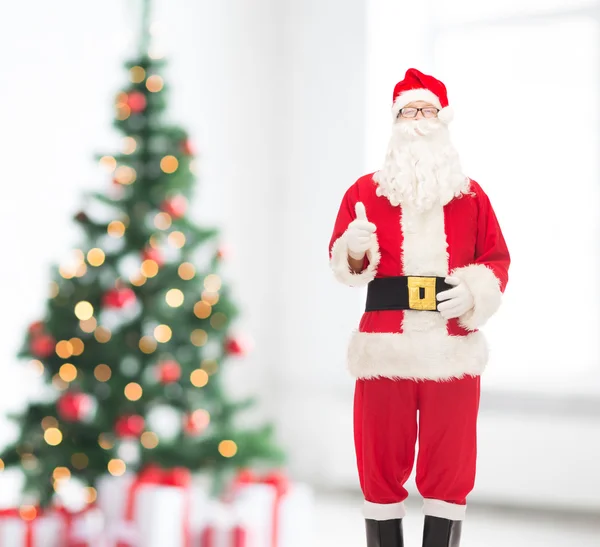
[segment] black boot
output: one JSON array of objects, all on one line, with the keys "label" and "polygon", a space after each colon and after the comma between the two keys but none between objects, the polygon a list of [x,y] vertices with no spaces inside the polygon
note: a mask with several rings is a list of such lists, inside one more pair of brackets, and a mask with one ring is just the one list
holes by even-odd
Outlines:
[{"label": "black boot", "polygon": [[404,547],[402,521],[402,519],[396,519],[380,521],[370,519],[366,519],[367,547]]},{"label": "black boot", "polygon": [[459,547],[460,542],[462,521],[455,521],[437,517],[426,515],[425,518],[423,538],[423,547]]}]

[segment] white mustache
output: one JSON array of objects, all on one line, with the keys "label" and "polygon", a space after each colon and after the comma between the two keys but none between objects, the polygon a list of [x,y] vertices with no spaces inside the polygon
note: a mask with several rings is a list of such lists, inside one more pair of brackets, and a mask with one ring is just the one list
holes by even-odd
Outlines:
[{"label": "white mustache", "polygon": [[430,135],[438,130],[442,125],[440,121],[436,119],[428,119],[422,118],[417,120],[400,120],[395,125],[394,130],[404,135],[415,137],[421,137]]}]

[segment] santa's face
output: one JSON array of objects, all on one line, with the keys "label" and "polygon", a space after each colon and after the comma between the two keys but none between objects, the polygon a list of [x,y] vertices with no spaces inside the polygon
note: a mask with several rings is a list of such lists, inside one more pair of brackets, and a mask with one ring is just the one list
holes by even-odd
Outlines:
[{"label": "santa's face", "polygon": [[459,158],[451,142],[447,125],[437,118],[438,109],[430,103],[422,101],[414,101],[402,109],[394,123],[383,168],[375,174],[374,178],[378,185],[377,193],[387,197],[392,205],[410,206],[420,210],[426,210],[437,204],[444,205],[455,197],[468,190],[468,178],[462,174]]},{"label": "santa's face", "polygon": [[414,101],[409,103],[398,112],[397,120],[401,118],[405,120],[417,120],[425,118],[428,119],[433,119],[437,117],[439,110],[436,106],[431,103],[424,101]]}]

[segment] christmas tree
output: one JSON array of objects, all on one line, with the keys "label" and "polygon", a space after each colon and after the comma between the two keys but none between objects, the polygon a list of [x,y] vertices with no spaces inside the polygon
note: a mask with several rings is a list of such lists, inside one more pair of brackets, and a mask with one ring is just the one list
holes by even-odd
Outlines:
[{"label": "christmas tree", "polygon": [[101,156],[99,162],[111,172],[108,191],[91,195],[88,210],[77,213],[74,221],[82,228],[84,242],[69,264],[54,267],[52,289],[44,317],[29,326],[20,357],[27,360],[44,378],[44,394],[13,418],[19,426],[19,438],[1,454],[4,466],[20,466],[25,475],[25,492],[43,506],[49,505],[55,493],[65,482],[76,477],[87,487],[88,501],[94,501],[96,479],[107,473],[118,475],[152,464],[206,471],[217,480],[237,468],[253,465],[282,463],[282,454],[272,440],[272,427],[242,428],[237,417],[254,404],[254,400],[234,401],[229,399],[221,371],[228,359],[245,351],[244,342],[231,330],[238,313],[220,273],[223,258],[217,229],[197,227],[185,214],[195,180],[193,148],[185,131],[165,122],[164,62],[151,52],[149,35],[150,9],[148,0],[144,4],[140,54],[126,65],[130,82],[115,96],[115,127],[123,136],[121,153]]}]

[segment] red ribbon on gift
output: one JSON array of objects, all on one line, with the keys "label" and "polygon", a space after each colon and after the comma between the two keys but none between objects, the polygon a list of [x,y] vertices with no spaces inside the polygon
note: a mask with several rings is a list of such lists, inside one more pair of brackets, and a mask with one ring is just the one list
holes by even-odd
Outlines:
[{"label": "red ribbon on gift", "polygon": [[17,508],[0,509],[0,519],[5,518],[18,518],[22,520],[26,527],[25,542],[24,547],[34,547],[34,532],[33,525],[36,518],[41,515],[41,509],[37,507],[34,507],[35,515],[30,519],[23,518],[21,510]]},{"label": "red ribbon on gift", "polygon": [[[235,526],[231,531],[231,544],[226,547],[248,547],[248,539],[247,530],[242,526]],[[216,547],[216,530],[213,524],[207,527],[202,531],[200,539],[200,547]]]},{"label": "red ribbon on gift", "polygon": [[276,492],[275,501],[273,507],[272,526],[271,543],[271,547],[278,547],[279,529],[279,517],[281,501],[283,497],[289,490],[289,480],[285,475],[279,472],[271,472],[261,477],[250,470],[246,469],[239,472],[233,484],[233,490],[234,494],[238,488],[254,484],[265,484],[273,486]]},{"label": "red ribbon on gift", "polygon": [[96,509],[96,504],[89,504],[79,511],[71,511],[61,505],[57,505],[52,509],[62,518],[65,528],[65,537],[62,547],[92,547],[89,541],[79,538],[73,537],[73,521],[90,511]]},{"label": "red ribbon on gift", "polygon": [[[189,469],[180,467],[169,469],[164,469],[152,464],[150,464],[140,470],[129,489],[126,504],[126,512],[125,517],[126,521],[133,522],[135,517],[135,505],[138,489],[145,485],[169,486],[180,487],[185,490],[184,520],[183,524],[184,530],[184,543],[185,547],[191,547],[190,514],[191,512],[189,488],[191,484],[191,474]],[[116,547],[131,547],[128,543],[119,541]]]},{"label": "red ribbon on gift", "polygon": [[208,526],[202,530],[200,538],[200,547],[215,547],[215,530],[214,526]]},{"label": "red ribbon on gift", "polygon": [[246,528],[242,526],[236,526],[233,531],[233,547],[248,547],[248,536]]}]

